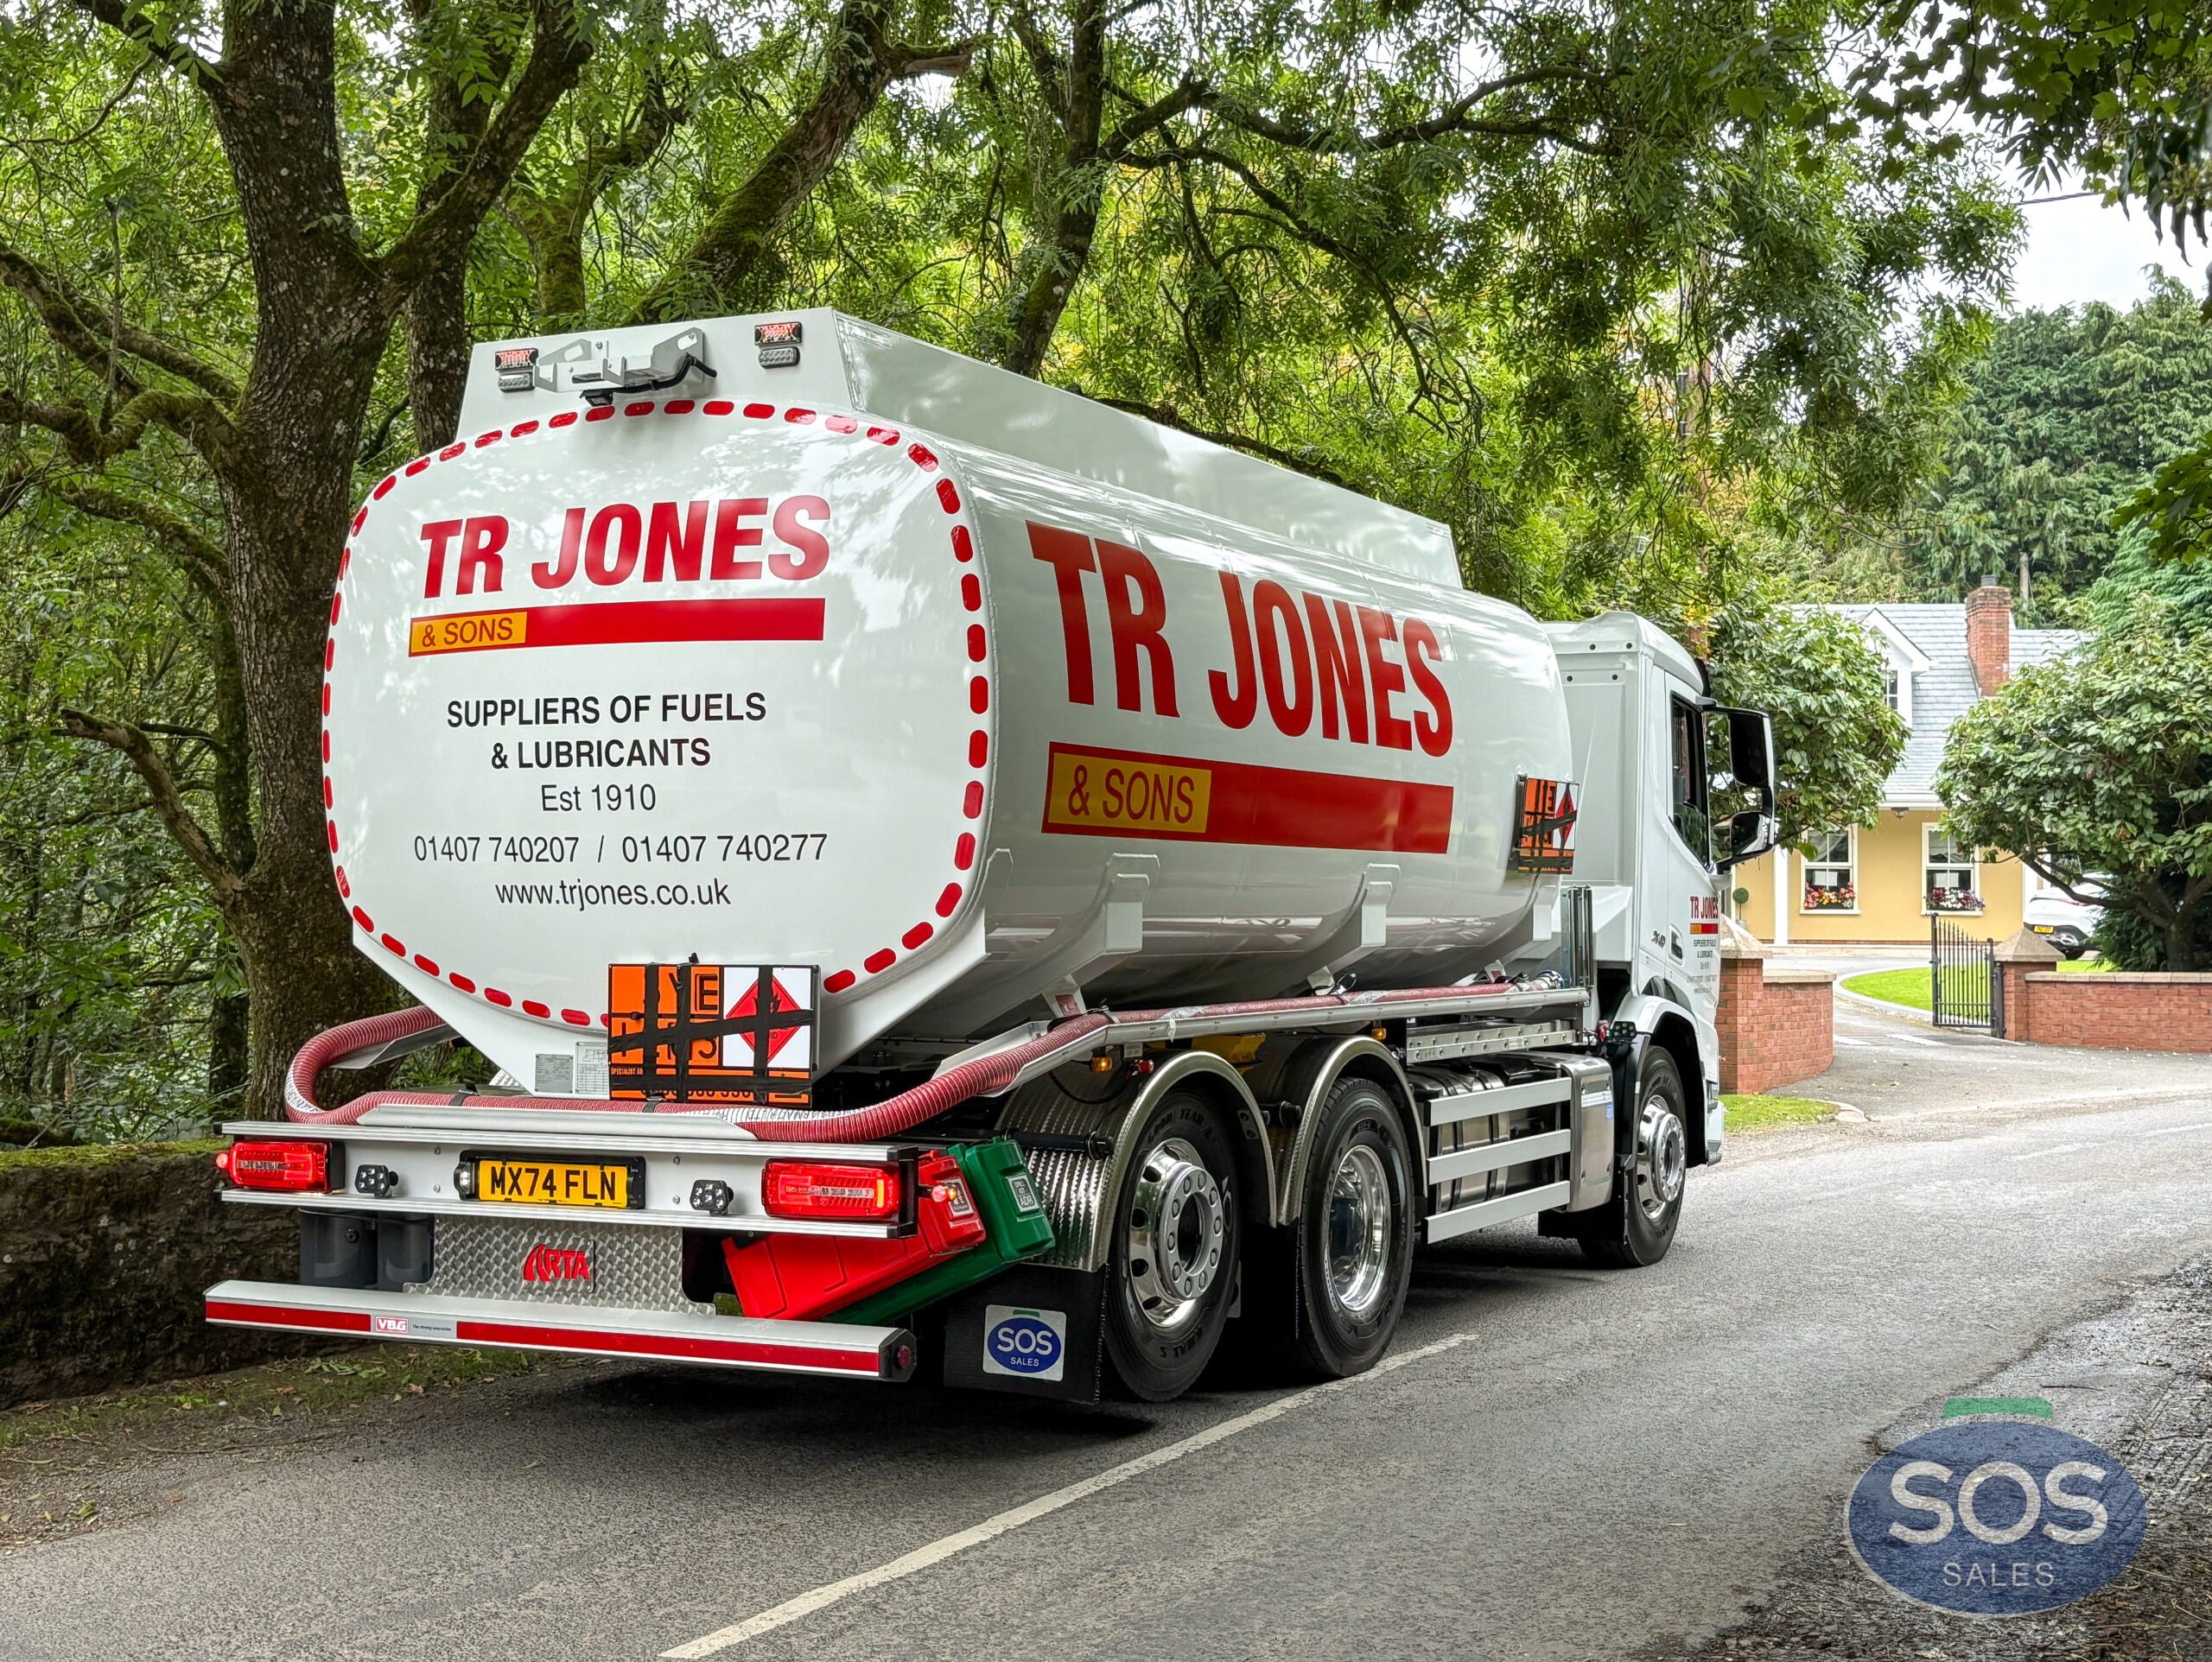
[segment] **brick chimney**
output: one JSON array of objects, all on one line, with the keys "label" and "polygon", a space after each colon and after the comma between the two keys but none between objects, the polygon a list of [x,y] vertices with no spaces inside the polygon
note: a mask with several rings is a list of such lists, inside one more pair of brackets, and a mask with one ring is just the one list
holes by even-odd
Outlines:
[{"label": "brick chimney", "polygon": [[2012,594],[1993,577],[1985,577],[1982,585],[1967,594],[1964,605],[1967,653],[1980,692],[1985,696],[1993,693],[2009,679],[2011,663]]}]

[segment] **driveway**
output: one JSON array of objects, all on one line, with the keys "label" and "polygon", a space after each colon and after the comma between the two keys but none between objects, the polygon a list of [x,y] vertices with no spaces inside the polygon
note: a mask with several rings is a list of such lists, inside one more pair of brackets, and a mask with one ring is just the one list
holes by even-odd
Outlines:
[{"label": "driveway", "polygon": [[[1857,1107],[1874,1119],[1904,1116],[1936,1122],[1955,1114],[2005,1115],[2075,1103],[2113,1105],[2167,1100],[2204,1092],[2212,1079],[2212,1067],[2204,1056],[2014,1044],[1967,1030],[1933,1028],[1923,1015],[1838,993],[1834,1009],[1835,1059],[1827,1073],[1777,1089],[1784,1094],[1822,1098]],[[1859,964],[1851,973],[1880,966]]]}]

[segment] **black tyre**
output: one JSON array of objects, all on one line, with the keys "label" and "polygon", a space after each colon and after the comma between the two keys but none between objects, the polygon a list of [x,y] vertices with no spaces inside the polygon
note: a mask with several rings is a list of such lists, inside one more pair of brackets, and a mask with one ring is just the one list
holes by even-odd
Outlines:
[{"label": "black tyre", "polygon": [[1241,1239],[1234,1158],[1227,1131],[1212,1107],[1195,1094],[1172,1091],[1152,1108],[1136,1139],[1135,1151],[1114,1206],[1104,1340],[1108,1359],[1124,1389],[1141,1400],[1166,1401],[1179,1396],[1194,1383],[1217,1348],[1235,1297]]},{"label": "black tyre", "polygon": [[1314,1129],[1312,1157],[1301,1185],[1300,1215],[1294,1227],[1296,1302],[1294,1359],[1303,1372],[1335,1379],[1369,1369],[1388,1348],[1403,1310],[1411,1274],[1416,1214],[1410,1151],[1402,1119],[1385,1092],[1369,1080],[1347,1077],[1332,1089]]},{"label": "black tyre", "polygon": [[1682,1080],[1671,1056],[1654,1044],[1646,1050],[1638,1069],[1630,1132],[1633,1139],[1625,1170],[1617,1171],[1614,1198],[1596,1212],[1580,1241],[1586,1255],[1594,1262],[1616,1268],[1656,1264],[1668,1252],[1680,1221],[1688,1162],[1686,1097]]}]

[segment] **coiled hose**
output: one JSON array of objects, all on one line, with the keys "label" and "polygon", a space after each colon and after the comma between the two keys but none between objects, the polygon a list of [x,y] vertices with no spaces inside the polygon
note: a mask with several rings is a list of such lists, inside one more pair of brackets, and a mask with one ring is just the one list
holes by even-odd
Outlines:
[{"label": "coiled hose", "polygon": [[[1511,982],[1484,986],[1400,990],[1349,997],[1333,994],[1112,1013],[1095,1012],[1061,1021],[1034,1039],[965,1063],[881,1102],[861,1108],[809,1116],[735,1121],[737,1128],[761,1139],[794,1142],[850,1143],[872,1141],[903,1133],[976,1096],[1003,1090],[1029,1068],[1084,1049],[1110,1024],[1150,1021],[1185,1013],[1211,1018],[1328,1010],[1510,989]],[[444,1024],[434,1012],[420,1006],[342,1024],[315,1037],[296,1053],[286,1076],[286,1113],[295,1122],[321,1126],[350,1126],[378,1107],[459,1107],[514,1109],[641,1113],[647,1104],[634,1099],[473,1095],[459,1098],[435,1092],[370,1092],[330,1109],[319,1108],[312,1094],[320,1074],[339,1058],[422,1034]],[[714,1105],[662,1101],[657,1111],[670,1113],[709,1111]]]}]

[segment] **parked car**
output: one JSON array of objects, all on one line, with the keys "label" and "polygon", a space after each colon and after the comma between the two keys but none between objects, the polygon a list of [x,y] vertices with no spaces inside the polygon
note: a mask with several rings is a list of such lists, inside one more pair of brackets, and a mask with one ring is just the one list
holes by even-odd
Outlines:
[{"label": "parked car", "polygon": [[2090,938],[2101,916],[2101,909],[2075,899],[2056,890],[2039,893],[2026,900],[2023,918],[2028,929],[2047,938],[2065,959],[2081,958],[2089,948]]}]

